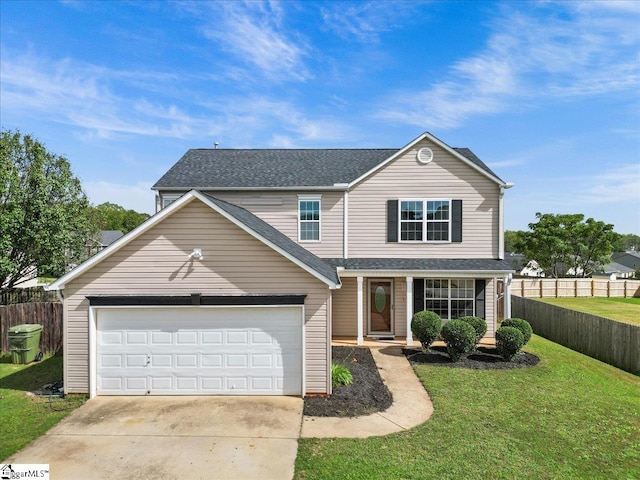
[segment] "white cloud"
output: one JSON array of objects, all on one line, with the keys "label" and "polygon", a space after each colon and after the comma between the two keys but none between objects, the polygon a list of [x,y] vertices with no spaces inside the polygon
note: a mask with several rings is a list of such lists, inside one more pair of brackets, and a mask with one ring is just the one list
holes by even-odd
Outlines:
[{"label": "white cloud", "polygon": [[129,90],[141,82],[148,86],[155,80],[165,81],[169,76],[151,72],[124,72],[66,59],[57,61],[28,54],[17,56],[3,49],[0,67],[2,74],[1,92],[3,112],[9,112],[18,118],[27,115],[37,115],[49,121],[71,125],[87,131],[83,138],[112,138],[117,135],[128,135],[157,136],[175,138],[187,138],[197,136],[211,129],[208,121],[188,115],[173,105],[152,104],[143,98],[128,97],[118,94],[117,90]]},{"label": "white cloud", "polygon": [[[636,92],[640,86],[640,33],[637,11],[631,15],[621,7],[608,9],[597,5],[592,7],[576,1],[564,4],[536,4],[534,10],[528,14],[503,6],[503,13],[491,25],[492,33],[483,51],[472,57],[460,60],[451,67],[443,80],[420,92],[396,92],[379,107],[378,117],[425,127],[442,129],[458,127],[472,116],[492,114],[549,100],[564,101],[577,97],[616,92]],[[599,6],[598,13],[592,10]]]},{"label": "white cloud", "polygon": [[[415,14],[417,2],[401,2],[397,1],[391,2],[373,1],[375,2],[341,2],[329,3],[327,7],[321,9],[322,17],[326,27],[345,39],[353,38],[362,43],[377,43],[381,33],[391,31],[411,20],[411,15]],[[421,21],[426,21],[422,16]]]},{"label": "white cloud", "polygon": [[126,209],[131,209],[141,213],[155,214],[155,195],[150,189],[153,183],[151,182],[139,182],[133,185],[120,184],[101,181],[89,181],[83,183],[83,187],[90,201],[93,205],[97,205],[107,202],[114,203],[122,206]]},{"label": "white cloud", "polygon": [[247,64],[258,69],[258,73],[272,80],[292,80],[303,81],[313,77],[303,60],[309,55],[309,47],[301,34],[284,27],[284,11],[277,2],[204,2],[189,5],[189,10],[206,20],[203,30],[205,37],[215,42],[229,53],[239,58]]}]

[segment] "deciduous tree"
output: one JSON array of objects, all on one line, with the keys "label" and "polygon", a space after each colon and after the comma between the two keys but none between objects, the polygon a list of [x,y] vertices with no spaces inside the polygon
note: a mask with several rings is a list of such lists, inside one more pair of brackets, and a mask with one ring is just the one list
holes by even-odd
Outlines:
[{"label": "deciduous tree", "polygon": [[567,275],[583,277],[589,276],[602,265],[608,262],[618,235],[613,230],[613,225],[589,218],[585,220],[583,214],[546,214],[536,213],[537,222],[529,224],[530,231],[524,232],[521,238],[516,242],[516,249],[523,254],[530,260],[535,260],[544,271],[546,275],[556,278]]},{"label": "deciduous tree", "polygon": [[1,131],[0,136],[0,291],[12,288],[37,270],[38,274],[58,276],[64,273],[68,264],[76,262],[82,256],[86,243],[92,232],[88,216],[89,203],[78,179],[73,174],[69,163],[65,158],[48,152],[40,142],[28,135],[22,136],[19,132]]}]

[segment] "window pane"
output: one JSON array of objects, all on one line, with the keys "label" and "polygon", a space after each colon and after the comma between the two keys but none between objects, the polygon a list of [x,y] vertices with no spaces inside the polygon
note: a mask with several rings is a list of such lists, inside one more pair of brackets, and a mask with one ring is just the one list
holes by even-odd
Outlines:
[{"label": "window pane", "polygon": [[427,220],[449,220],[449,201],[427,201]]},{"label": "window pane", "polygon": [[319,222],[300,222],[300,239],[304,241],[313,240],[319,240]]},{"label": "window pane", "polygon": [[320,201],[300,201],[300,220],[319,220],[320,216]]},{"label": "window pane", "polygon": [[427,240],[432,241],[449,241],[449,222],[427,222]]},{"label": "window pane", "polygon": [[401,220],[423,220],[423,206],[422,202],[412,201],[402,201],[401,204]]},{"label": "window pane", "polygon": [[401,240],[408,241],[421,241],[423,237],[422,226],[422,222],[406,222],[402,221],[401,224]]}]

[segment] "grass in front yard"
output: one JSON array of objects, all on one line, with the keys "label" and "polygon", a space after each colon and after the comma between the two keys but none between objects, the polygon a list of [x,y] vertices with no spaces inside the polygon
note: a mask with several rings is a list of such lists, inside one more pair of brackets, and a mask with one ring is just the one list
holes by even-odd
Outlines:
[{"label": "grass in front yard", "polygon": [[526,350],[539,356],[542,360],[536,367],[511,370],[482,371],[417,365],[416,372],[432,398],[435,410],[430,420],[414,429],[394,435],[364,439],[300,439],[296,467],[296,479],[508,479],[519,478],[552,479],[640,479],[640,378],[534,335]]},{"label": "grass in front yard", "polygon": [[54,398],[50,399],[27,396],[27,392],[36,390],[46,384],[61,380],[63,373],[62,355],[44,357],[42,361],[26,365],[15,365],[11,363],[11,355],[1,355],[0,360],[0,460],[3,460],[40,436],[65,417],[74,409],[83,404],[86,399],[85,395],[70,395],[63,399]]},{"label": "grass in front yard", "polygon": [[536,300],[566,308],[596,315],[608,318],[622,322],[640,325],[640,298],[615,298],[593,297],[562,297],[560,298],[534,298]]}]

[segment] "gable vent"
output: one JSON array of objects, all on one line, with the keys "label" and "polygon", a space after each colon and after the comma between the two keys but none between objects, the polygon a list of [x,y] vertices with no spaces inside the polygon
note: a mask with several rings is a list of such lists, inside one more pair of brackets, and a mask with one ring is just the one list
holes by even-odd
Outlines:
[{"label": "gable vent", "polygon": [[417,159],[419,163],[423,164],[427,164],[432,161],[433,157],[433,151],[429,148],[424,147],[426,148],[421,148],[417,153]]}]

